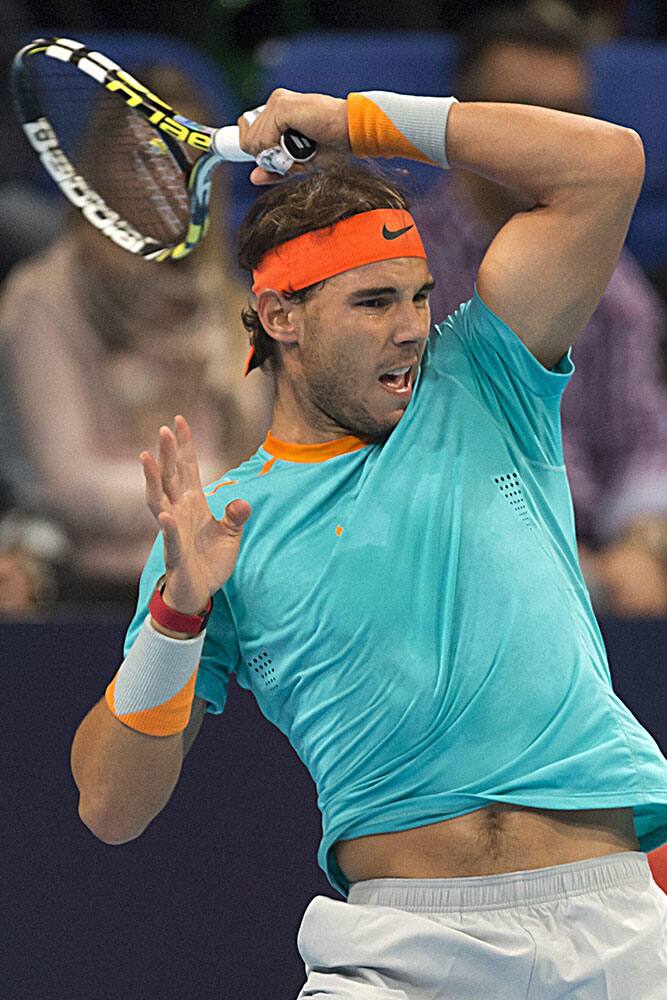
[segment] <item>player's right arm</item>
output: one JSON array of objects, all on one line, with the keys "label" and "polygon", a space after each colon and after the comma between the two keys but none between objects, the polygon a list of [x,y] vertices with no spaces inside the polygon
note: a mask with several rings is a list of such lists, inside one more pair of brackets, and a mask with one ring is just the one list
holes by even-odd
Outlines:
[{"label": "player's right arm", "polygon": [[79,817],[100,840],[110,844],[121,844],[138,837],[167,804],[179,779],[183,760],[197,737],[205,715],[206,701],[195,696],[189,724],[184,731],[167,737],[151,736],[129,728],[114,717],[103,698],[87,714],[78,728],[72,748],[71,763],[73,776],[80,791]]},{"label": "player's right arm", "polygon": [[[118,719],[111,706],[117,703],[107,696],[95,705],[79,725],[72,744],[71,769],[80,794],[79,816],[97,837],[109,844],[119,844],[137,838],[168,802],[180,775],[183,759],[201,727],[206,702],[197,697],[186,706],[183,724],[162,726],[159,704],[146,713],[140,708]],[[180,416],[175,419],[175,432],[166,426],[160,429],[159,459],[144,451],[141,456],[146,483],[146,499],[163,535],[165,572],[163,601],[183,615],[198,615],[231,575],[237,561],[244,525],[251,513],[250,505],[239,498],[228,503],[221,521],[214,519],[202,490],[194,442],[187,422]],[[140,701],[150,669],[162,684],[170,679],[162,670],[178,669],[192,655],[193,635],[165,630],[151,619],[143,625],[146,631],[141,647],[137,638],[116,676],[116,684],[125,667],[124,698],[134,682]],[[144,727],[146,714],[157,720],[158,735]],[[137,653],[139,649],[149,652],[147,660]],[[196,667],[196,661],[186,669],[189,675]],[[173,723],[173,714],[164,716]]]}]

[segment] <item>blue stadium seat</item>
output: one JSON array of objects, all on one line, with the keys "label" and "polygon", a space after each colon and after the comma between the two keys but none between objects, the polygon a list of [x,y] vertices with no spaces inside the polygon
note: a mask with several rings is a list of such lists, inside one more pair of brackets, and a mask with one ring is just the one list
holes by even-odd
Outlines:
[{"label": "blue stadium seat", "polygon": [[589,60],[591,74],[593,114],[615,123],[632,127],[642,136],[646,150],[646,176],[643,189],[628,235],[628,245],[645,267],[652,270],[667,265],[667,105],[667,44],[625,40],[592,47]]},{"label": "blue stadium seat", "polygon": [[[454,92],[454,67],[456,40],[452,35],[427,33],[399,34],[377,32],[372,34],[310,33],[266,43],[259,52],[262,69],[262,93],[267,94],[278,85],[300,91],[323,92],[339,97],[353,90],[383,89],[415,94],[442,94]],[[647,178],[628,237],[628,245],[647,269],[667,264],[667,121],[664,110],[667,105],[667,44],[639,41],[621,41],[592,47],[589,57],[593,95],[593,113],[602,118],[634,127],[642,136],[647,150]],[[405,165],[416,179],[417,189],[427,189],[437,175],[432,169],[402,161],[393,161]]]},{"label": "blue stadium seat", "polygon": [[271,40],[261,47],[258,54],[263,71],[262,84],[266,93],[278,86],[299,90],[313,90],[315,82],[321,92],[341,97],[351,91],[377,89],[424,95],[443,93],[453,86],[453,61],[456,49],[455,37],[447,34],[378,32],[354,34],[347,32],[309,32],[286,39]]}]

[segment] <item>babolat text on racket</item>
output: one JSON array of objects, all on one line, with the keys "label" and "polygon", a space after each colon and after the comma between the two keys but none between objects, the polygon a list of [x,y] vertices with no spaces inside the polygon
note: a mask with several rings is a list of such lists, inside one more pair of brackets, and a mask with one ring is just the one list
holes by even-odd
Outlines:
[{"label": "babolat text on racket", "polygon": [[282,135],[279,147],[264,151],[256,158],[240,149],[238,126],[207,127],[182,115],[109,58],[79,42],[63,38],[39,38],[25,46],[15,55],[10,76],[14,107],[28,139],[45,168],[63,193],[93,226],[119,246],[146,259],[160,261],[185,257],[195,248],[207,233],[212,172],[222,161],[254,161],[271,172],[286,173],[294,163],[309,160],[316,152],[316,143],[292,129]]}]

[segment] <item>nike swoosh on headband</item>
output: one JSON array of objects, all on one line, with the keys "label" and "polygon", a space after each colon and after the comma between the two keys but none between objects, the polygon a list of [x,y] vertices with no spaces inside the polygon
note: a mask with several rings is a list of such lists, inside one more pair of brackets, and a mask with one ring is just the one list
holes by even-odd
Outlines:
[{"label": "nike swoosh on headband", "polygon": [[414,227],[412,224],[405,227],[395,231],[391,231],[387,229],[386,225],[383,225],[382,234],[385,239],[390,240],[395,239],[408,231]]}]

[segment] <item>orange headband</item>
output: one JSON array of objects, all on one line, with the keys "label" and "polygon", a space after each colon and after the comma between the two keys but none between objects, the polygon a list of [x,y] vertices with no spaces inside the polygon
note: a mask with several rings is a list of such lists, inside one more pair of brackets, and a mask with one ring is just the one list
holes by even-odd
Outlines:
[{"label": "orange headband", "polygon": [[[414,221],[409,212],[401,209],[377,209],[354,215],[330,226],[306,233],[282,244],[266,253],[253,273],[253,291],[257,296],[265,289],[294,292],[345,271],[382,260],[404,257],[417,257],[426,259],[426,253]],[[258,365],[252,347],[245,364],[244,375]]]}]

